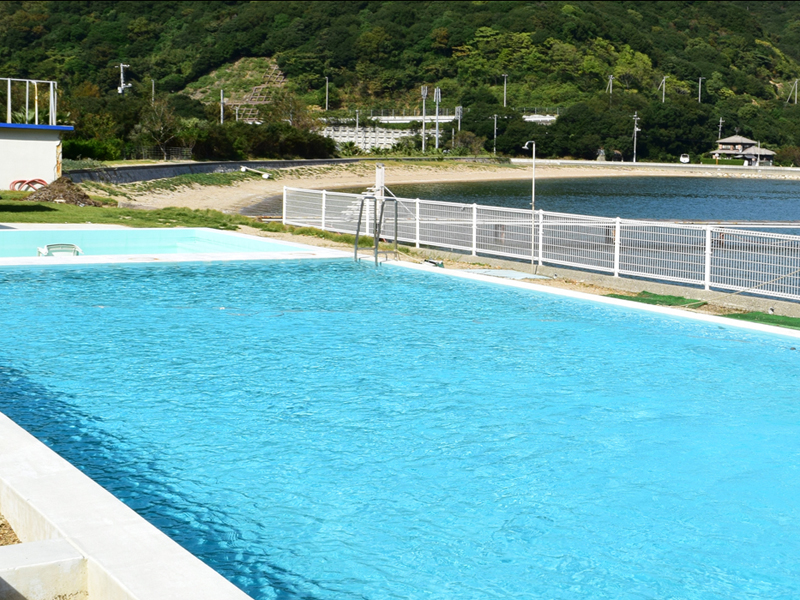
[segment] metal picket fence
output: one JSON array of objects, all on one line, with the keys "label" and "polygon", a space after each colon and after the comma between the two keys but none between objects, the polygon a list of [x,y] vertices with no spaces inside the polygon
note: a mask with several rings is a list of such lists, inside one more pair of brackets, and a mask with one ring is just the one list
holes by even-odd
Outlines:
[{"label": "metal picket fence", "polygon": [[[800,300],[800,236],[705,225],[681,224],[599,217],[478,205],[401,198],[387,204],[386,223],[393,223],[396,208],[399,243],[467,252],[472,254],[520,259],[540,264],[561,265],[609,273],[615,276],[625,275],[732,291],[746,291],[772,297]],[[290,225],[307,226],[343,233],[355,234],[362,195],[285,187],[284,191],[283,222]],[[365,204],[361,233],[371,233],[375,216],[369,202]],[[384,226],[382,238],[392,239],[394,228]]]}]

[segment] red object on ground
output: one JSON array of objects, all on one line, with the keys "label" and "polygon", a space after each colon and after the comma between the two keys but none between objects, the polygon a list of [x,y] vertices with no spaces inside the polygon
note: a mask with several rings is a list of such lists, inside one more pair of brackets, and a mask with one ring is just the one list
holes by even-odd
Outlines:
[{"label": "red object on ground", "polygon": [[14,191],[35,190],[47,186],[47,182],[41,179],[33,179],[29,180],[17,180],[13,181],[10,185],[10,190]]}]

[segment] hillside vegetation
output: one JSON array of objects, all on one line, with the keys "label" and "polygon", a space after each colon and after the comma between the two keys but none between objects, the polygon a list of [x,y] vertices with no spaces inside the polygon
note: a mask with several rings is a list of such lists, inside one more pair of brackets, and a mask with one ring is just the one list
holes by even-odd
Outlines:
[{"label": "hillside vegetation", "polygon": [[[64,118],[76,124],[75,142],[82,142],[86,157],[99,148],[111,156],[146,138],[152,79],[167,113],[176,119],[174,139],[194,148],[199,157],[322,155],[335,151],[310,134],[324,104],[326,75],[330,78],[331,108],[342,110],[373,108],[418,110],[420,85],[442,88],[443,106],[469,108],[463,127],[492,147],[494,116],[498,114],[498,152],[517,155],[524,140],[535,139],[541,155],[593,158],[599,146],[631,154],[634,110],[640,115],[639,158],[671,159],[686,151],[697,155],[710,150],[723,118],[723,136],[738,132],[778,151],[784,164],[800,160],[800,107],[784,102],[800,70],[800,4],[790,2],[373,2],[8,2],[0,3],[0,76],[54,78],[61,84]],[[288,81],[273,106],[262,115],[269,135],[243,128],[214,126],[220,110],[213,93],[220,81],[240,94],[253,85],[268,59],[276,61]],[[517,108],[558,106],[561,118],[550,128],[524,123]],[[123,98],[117,94],[120,61],[127,63],[134,88]],[[503,107],[503,74],[508,75],[507,108]],[[667,76],[665,103],[657,85]],[[614,77],[614,94],[606,93],[609,75]],[[269,146],[264,139],[277,137],[285,141]],[[697,80],[703,77],[700,103]]]}]

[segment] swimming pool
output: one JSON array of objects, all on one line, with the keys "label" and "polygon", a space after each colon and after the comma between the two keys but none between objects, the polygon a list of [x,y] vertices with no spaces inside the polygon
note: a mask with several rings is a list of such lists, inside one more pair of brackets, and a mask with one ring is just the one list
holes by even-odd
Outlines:
[{"label": "swimming pool", "polygon": [[74,244],[80,247],[83,255],[91,256],[150,254],[244,253],[251,252],[283,252],[298,251],[299,246],[251,236],[202,228],[106,229],[88,229],[44,230],[0,230],[0,257],[36,257],[38,248],[51,244]]},{"label": "swimming pool", "polygon": [[344,261],[247,263],[0,270],[4,340],[0,356],[0,408],[255,598],[483,598],[796,597],[800,589],[794,570],[800,551],[800,422],[797,339],[390,267],[374,269]]}]

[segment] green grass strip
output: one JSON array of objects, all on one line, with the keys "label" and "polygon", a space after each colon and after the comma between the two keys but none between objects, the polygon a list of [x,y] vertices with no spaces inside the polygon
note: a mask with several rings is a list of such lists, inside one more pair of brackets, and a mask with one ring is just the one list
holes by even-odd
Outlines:
[{"label": "green grass strip", "polygon": [[[120,208],[113,206],[94,207],[88,206],[83,207],[67,204],[19,201],[29,192],[3,192],[0,196],[0,222],[15,223],[80,223],[117,224],[132,227],[202,227],[224,230],[236,230],[240,225],[251,227],[265,231],[317,237],[352,246],[356,236],[349,234],[341,234],[308,227],[295,227],[276,222],[263,223],[252,218],[236,214],[228,214],[209,209],[167,208],[151,210]],[[359,247],[371,247],[374,239],[369,236],[360,236]],[[385,250],[391,249],[390,244],[381,244],[381,248]],[[399,248],[401,252],[409,253],[408,248]]]},{"label": "green grass strip", "polygon": [[634,296],[629,296],[618,294],[609,294],[605,297],[610,297],[655,305],[668,306],[684,306],[689,305],[693,308],[699,308],[708,302],[677,296],[655,294],[643,291]]},{"label": "green grass strip", "polygon": [[800,329],[800,318],[784,316],[759,312],[749,312],[738,314],[729,314],[724,316],[729,318],[746,321],[766,324],[794,329]]}]

